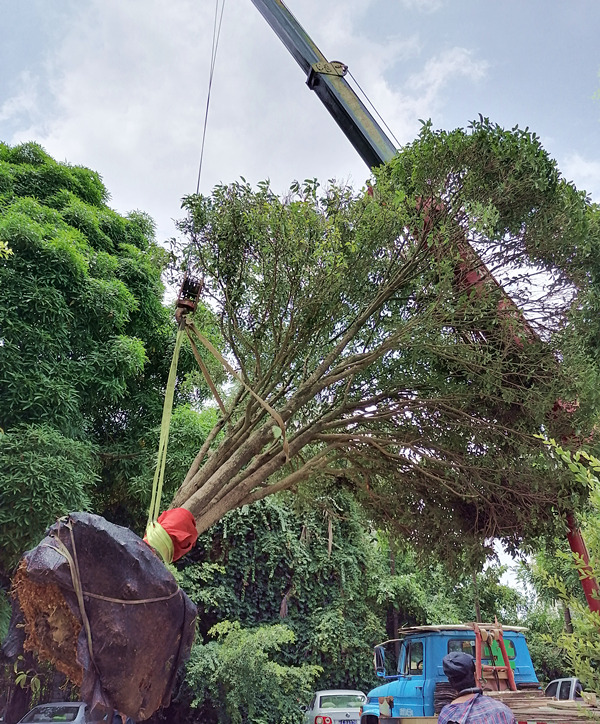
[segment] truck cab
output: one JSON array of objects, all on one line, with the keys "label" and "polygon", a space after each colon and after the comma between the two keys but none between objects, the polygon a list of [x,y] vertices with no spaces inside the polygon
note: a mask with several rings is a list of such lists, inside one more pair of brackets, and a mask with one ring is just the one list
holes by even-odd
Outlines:
[{"label": "truck cab", "polygon": [[552,697],[558,700],[582,700],[582,686],[578,678],[574,677],[567,677],[569,678],[556,679],[550,682],[545,688],[544,693],[546,697]]},{"label": "truck cab", "polygon": [[[369,692],[361,716],[360,724],[377,724],[380,714],[382,718],[418,720],[413,724],[428,724],[436,721],[437,715],[443,706],[454,698],[455,694],[442,670],[442,658],[452,651],[462,651],[476,657],[476,632],[471,624],[442,626],[420,626],[400,630],[400,652],[396,671],[390,673],[386,668],[385,645],[390,642],[375,647],[375,666],[377,675],[386,682]],[[539,685],[523,633],[524,629],[519,627],[502,627],[503,640],[516,688],[539,689]],[[495,690],[508,689],[508,674],[499,663],[503,661],[498,641],[490,639],[481,649],[482,672],[485,683],[484,688]]]}]

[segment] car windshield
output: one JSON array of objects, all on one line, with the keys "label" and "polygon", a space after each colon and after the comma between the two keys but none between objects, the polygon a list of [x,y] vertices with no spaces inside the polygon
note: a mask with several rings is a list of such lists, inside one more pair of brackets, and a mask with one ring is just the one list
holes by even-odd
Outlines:
[{"label": "car windshield", "polygon": [[359,708],[363,702],[363,697],[359,694],[349,694],[329,694],[320,696],[319,708]]},{"label": "car windshield", "polygon": [[75,721],[79,710],[79,706],[66,704],[64,705],[55,705],[41,706],[37,707],[33,710],[21,721],[29,723],[37,722],[41,723],[54,722],[71,722]]}]

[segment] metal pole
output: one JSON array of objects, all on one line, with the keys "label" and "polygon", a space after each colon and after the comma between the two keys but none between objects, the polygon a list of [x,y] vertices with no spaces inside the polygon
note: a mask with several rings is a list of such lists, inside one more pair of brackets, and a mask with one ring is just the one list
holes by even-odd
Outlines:
[{"label": "metal pole", "polygon": [[595,612],[600,614],[600,589],[590,566],[590,560],[586,545],[581,532],[578,527],[574,516],[571,514],[567,516],[568,531],[567,535],[570,547],[573,553],[580,557],[583,564],[580,569],[580,577],[581,583],[590,611]]}]

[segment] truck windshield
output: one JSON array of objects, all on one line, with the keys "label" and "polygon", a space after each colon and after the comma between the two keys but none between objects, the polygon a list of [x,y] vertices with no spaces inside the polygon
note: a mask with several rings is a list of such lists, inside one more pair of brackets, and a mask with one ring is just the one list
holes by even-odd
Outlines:
[{"label": "truck windshield", "polygon": [[423,675],[423,642],[419,641],[412,641],[403,643],[403,646],[398,673],[406,676]]}]

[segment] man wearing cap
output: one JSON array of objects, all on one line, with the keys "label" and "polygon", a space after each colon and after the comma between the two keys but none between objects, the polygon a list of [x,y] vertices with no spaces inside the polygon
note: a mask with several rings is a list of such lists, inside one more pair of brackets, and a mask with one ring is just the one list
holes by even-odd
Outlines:
[{"label": "man wearing cap", "polygon": [[514,714],[507,706],[491,697],[482,695],[482,690],[476,687],[475,676],[475,659],[470,655],[463,652],[452,652],[445,656],[442,663],[444,672],[450,684],[459,693],[453,701],[442,708],[438,720],[438,724],[447,724],[452,721],[458,724],[515,724]]}]

